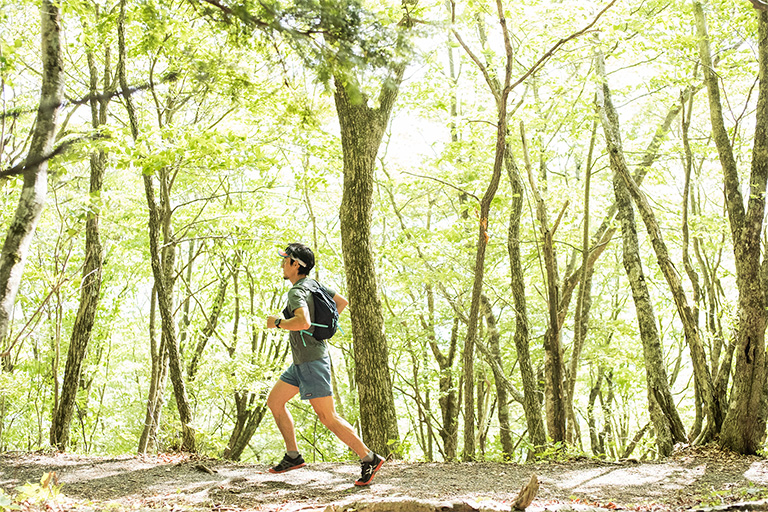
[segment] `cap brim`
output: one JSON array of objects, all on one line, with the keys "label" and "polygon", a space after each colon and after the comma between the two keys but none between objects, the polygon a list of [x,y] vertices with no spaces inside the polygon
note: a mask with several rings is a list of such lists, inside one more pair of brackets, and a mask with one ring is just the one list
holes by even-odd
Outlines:
[{"label": "cap brim", "polygon": [[307,265],[304,261],[294,256],[287,254],[286,251],[282,250],[283,249],[278,249],[278,253],[281,257],[286,258],[290,258],[295,261],[299,263],[301,266],[306,267]]}]

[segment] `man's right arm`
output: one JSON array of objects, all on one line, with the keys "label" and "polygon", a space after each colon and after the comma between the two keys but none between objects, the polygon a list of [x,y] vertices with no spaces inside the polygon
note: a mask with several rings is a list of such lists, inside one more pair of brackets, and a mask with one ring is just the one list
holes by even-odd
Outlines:
[{"label": "man's right arm", "polygon": [[345,309],[348,304],[348,300],[339,294],[337,293],[333,296],[333,300],[336,304],[339,315]]}]

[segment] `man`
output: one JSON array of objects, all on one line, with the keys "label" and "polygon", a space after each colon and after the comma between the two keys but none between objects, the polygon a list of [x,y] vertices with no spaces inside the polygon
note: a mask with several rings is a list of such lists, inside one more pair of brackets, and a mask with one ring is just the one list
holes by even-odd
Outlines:
[{"label": "man", "polygon": [[286,454],[281,462],[268,471],[275,473],[280,473],[303,467],[305,462],[298,449],[292,416],[286,406],[288,401],[298,394],[302,400],[308,400],[322,423],[361,458],[362,475],[354,484],[362,487],[369,484],[383,463],[383,458],[371,451],[359,437],[348,422],[338,415],[333,402],[331,382],[331,362],[326,341],[313,338],[314,299],[310,290],[319,287],[325,290],[341,313],[348,304],[347,300],[336,292],[307,277],[314,266],[315,260],[312,250],[304,244],[293,243],[278,252],[282,259],[283,278],[293,285],[288,293],[287,304],[282,317],[272,316],[267,317],[267,327],[288,330],[293,362],[281,376],[270,392],[267,403],[286,445]]}]

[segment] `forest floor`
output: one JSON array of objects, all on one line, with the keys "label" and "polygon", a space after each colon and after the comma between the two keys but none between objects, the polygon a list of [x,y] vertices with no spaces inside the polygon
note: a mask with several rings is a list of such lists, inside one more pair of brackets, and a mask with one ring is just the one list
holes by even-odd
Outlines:
[{"label": "forest floor", "polygon": [[[540,483],[538,495],[528,510],[532,512],[569,510],[620,509],[643,511],[683,511],[744,502],[753,504],[748,508],[768,509],[763,499],[768,498],[768,460],[758,457],[740,456],[710,448],[687,448],[662,461],[652,462],[627,461],[615,463],[586,459],[520,465],[488,462],[472,463],[420,463],[393,461],[386,462],[369,487],[357,488],[352,484],[359,475],[359,465],[352,463],[310,463],[304,468],[278,475],[270,474],[266,465],[241,463],[176,454],[152,456],[126,456],[110,458],[64,454],[18,453],[0,454],[0,490],[5,491],[5,506],[13,496],[22,510],[73,511],[88,512],[98,510],[123,511],[157,510],[174,512],[233,511],[285,512],[366,509],[351,504],[414,500],[434,502],[466,503],[475,508],[508,510],[523,485],[536,473]],[[56,473],[55,497],[35,502],[49,493],[40,488],[41,477]],[[24,501],[18,489],[25,484],[30,497]],[[3,495],[0,491],[0,511],[4,511]]]}]

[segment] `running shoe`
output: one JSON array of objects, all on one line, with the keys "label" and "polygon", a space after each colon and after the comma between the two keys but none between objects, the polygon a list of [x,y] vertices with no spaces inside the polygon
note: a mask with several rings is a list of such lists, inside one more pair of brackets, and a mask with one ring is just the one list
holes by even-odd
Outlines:
[{"label": "running shoe", "polygon": [[363,461],[361,462],[362,476],[354,484],[358,486],[364,486],[368,485],[384,463],[384,459],[374,453],[373,460],[369,462]]},{"label": "running shoe", "polygon": [[273,467],[269,469],[269,473],[282,473],[303,467],[306,465],[304,459],[300,454],[295,458],[291,458],[286,454],[280,463]]}]

